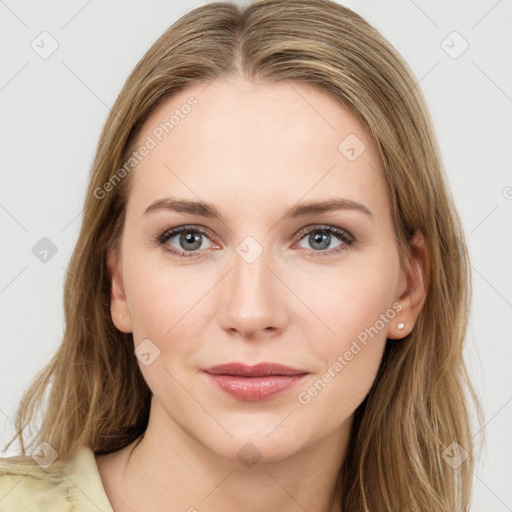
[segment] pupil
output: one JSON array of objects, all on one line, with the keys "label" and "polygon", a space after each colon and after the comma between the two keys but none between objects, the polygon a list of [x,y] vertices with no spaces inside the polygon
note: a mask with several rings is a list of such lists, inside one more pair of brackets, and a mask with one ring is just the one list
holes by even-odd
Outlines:
[{"label": "pupil", "polygon": [[311,243],[314,248],[315,244],[320,244],[320,247],[316,247],[319,249],[324,249],[328,247],[329,245],[330,238],[330,234],[326,233],[316,232],[318,234],[312,235],[311,236]]},{"label": "pupil", "polygon": [[[186,251],[187,250],[193,250],[199,248],[201,244],[200,238],[200,234],[194,234],[188,233],[186,234],[182,234],[180,238],[180,242]],[[186,248],[186,244],[191,244],[194,246],[192,247]]]}]

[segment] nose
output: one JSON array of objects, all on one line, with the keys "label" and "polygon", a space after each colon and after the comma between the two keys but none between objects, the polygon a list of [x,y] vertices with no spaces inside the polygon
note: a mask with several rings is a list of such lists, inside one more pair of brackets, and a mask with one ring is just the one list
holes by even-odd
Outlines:
[{"label": "nose", "polygon": [[290,293],[276,271],[276,262],[269,249],[265,248],[260,243],[261,249],[252,245],[249,251],[238,250],[233,252],[232,269],[224,280],[221,304],[217,317],[223,329],[244,338],[254,340],[271,338],[283,331],[290,316],[287,311],[287,299]]}]

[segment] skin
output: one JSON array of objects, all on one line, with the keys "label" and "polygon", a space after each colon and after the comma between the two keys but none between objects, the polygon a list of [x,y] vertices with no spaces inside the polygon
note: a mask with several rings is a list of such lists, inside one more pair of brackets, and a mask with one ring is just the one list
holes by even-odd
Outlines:
[{"label": "skin", "polygon": [[[387,338],[399,340],[411,331],[424,300],[425,248],[421,237],[412,243],[413,272],[407,277],[400,268],[382,163],[371,139],[359,121],[332,97],[307,85],[253,83],[240,78],[219,77],[210,84],[195,84],[164,102],[145,123],[139,136],[141,142],[192,95],[199,103],[138,165],[133,172],[120,253],[110,250],[108,259],[112,280],[112,319],[119,330],[133,333],[135,347],[148,338],[161,353],[150,365],[138,364],[153,394],[149,425],[141,442],[96,459],[106,493],[116,512],[151,511],[340,511],[339,495],[330,500],[340,466],[344,459],[354,412],[370,390],[381,360]],[[232,361],[254,364],[263,361],[277,362],[309,372],[299,385],[262,402],[242,402],[214,387],[199,368]],[[299,402],[298,395],[314,384],[364,329],[371,326],[398,302],[402,308],[307,405]],[[193,225],[207,230],[197,255],[184,258],[170,254],[153,240],[170,228]],[[168,197],[211,202],[222,214],[224,221],[163,209],[143,214],[152,201]],[[288,220],[283,214],[294,205],[342,197],[364,204],[373,216],[355,210],[338,210]],[[308,232],[297,238],[303,228],[320,229],[327,225],[346,230],[357,240],[348,246],[333,233],[322,248]],[[355,134],[367,147],[355,161],[349,161],[337,148],[347,134]],[[250,265],[236,250],[248,235],[256,239],[262,252]],[[250,468],[238,458],[237,452],[250,441],[261,458]],[[184,253],[189,246],[174,235],[166,244]],[[343,244],[346,250],[332,253]]]}]

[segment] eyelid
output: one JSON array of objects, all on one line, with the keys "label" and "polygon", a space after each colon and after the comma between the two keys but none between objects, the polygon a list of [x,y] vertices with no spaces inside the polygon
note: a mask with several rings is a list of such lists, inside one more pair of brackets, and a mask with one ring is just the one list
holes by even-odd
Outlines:
[{"label": "eyelid", "polygon": [[196,231],[205,235],[210,235],[211,231],[207,228],[203,226],[199,225],[191,224],[185,224],[187,225],[182,225],[167,229],[162,232],[159,238],[163,238],[169,235],[175,235],[181,232]]},{"label": "eyelid", "polygon": [[332,234],[336,234],[341,237],[343,236],[353,242],[357,240],[350,232],[343,228],[328,224],[311,224],[300,229],[294,237],[293,242],[297,241],[302,239],[304,235],[308,234],[312,231],[322,231],[322,230],[330,232]]}]

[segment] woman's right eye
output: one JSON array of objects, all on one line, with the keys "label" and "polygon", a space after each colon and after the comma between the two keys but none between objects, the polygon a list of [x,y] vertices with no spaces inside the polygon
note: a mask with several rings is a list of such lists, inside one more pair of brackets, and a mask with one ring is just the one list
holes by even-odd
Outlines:
[{"label": "woman's right eye", "polygon": [[159,244],[163,245],[165,250],[172,254],[184,257],[195,257],[200,255],[203,250],[207,250],[207,247],[204,247],[203,243],[205,239],[209,239],[206,232],[197,228],[182,226],[180,227],[167,230],[158,237]]}]

